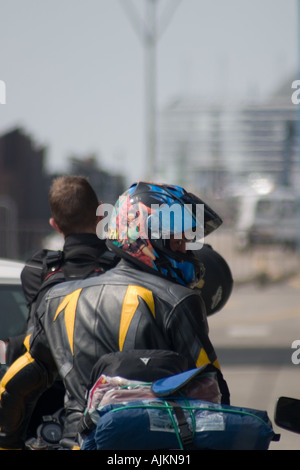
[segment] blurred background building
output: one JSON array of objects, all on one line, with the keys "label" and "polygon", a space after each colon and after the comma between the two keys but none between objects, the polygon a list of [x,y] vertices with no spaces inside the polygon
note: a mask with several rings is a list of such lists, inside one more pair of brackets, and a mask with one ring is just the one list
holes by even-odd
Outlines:
[{"label": "blurred background building", "polygon": [[[46,170],[47,149],[41,146],[28,134],[22,129],[16,128],[0,136],[0,257],[24,259],[43,245],[43,241],[52,231],[48,222],[50,215],[48,200],[48,195],[52,179],[60,174],[49,174]],[[78,174],[88,177],[100,201],[114,203],[118,196],[123,190],[124,186],[123,177],[108,172],[101,169],[94,156],[73,157],[69,158],[68,174]]]},{"label": "blurred background building", "polygon": [[250,99],[246,102],[230,103],[221,100],[206,102],[196,97],[182,96],[175,99],[161,110],[159,118],[158,137],[158,170],[161,178],[194,188],[209,197],[226,197],[238,187],[248,185],[255,175],[259,178],[268,178],[275,185],[281,185],[296,189],[300,187],[299,166],[299,143],[297,136],[298,109],[291,101],[291,80],[287,80],[279,90],[267,100],[260,102]]},{"label": "blurred background building", "polygon": [[[269,99],[260,102],[254,99],[236,103],[223,101],[205,101],[196,96],[180,95],[158,111],[157,142],[157,180],[168,181],[194,190],[221,212],[226,225],[231,224],[235,216],[229,212],[237,207],[231,203],[233,197],[242,195],[259,181],[267,181],[271,187],[285,187],[297,193],[300,186],[299,163],[299,140],[297,136],[299,117],[298,108],[291,101],[291,79],[287,80]],[[16,128],[0,136],[0,257],[24,258],[43,243],[44,237],[51,232],[48,223],[49,218],[48,193],[52,179],[59,174],[49,174],[46,169],[47,148],[38,144],[33,137],[20,128]],[[69,156],[67,173],[87,176],[100,200],[113,204],[125,188],[124,175],[111,173],[101,168],[96,154]]]}]

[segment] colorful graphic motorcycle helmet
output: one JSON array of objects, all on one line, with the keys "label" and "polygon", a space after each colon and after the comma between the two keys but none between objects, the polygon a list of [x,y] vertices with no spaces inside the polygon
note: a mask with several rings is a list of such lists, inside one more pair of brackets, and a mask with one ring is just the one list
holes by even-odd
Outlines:
[{"label": "colorful graphic motorcycle helmet", "polygon": [[[109,224],[107,238],[107,247],[123,258],[128,259],[144,270],[169,279],[183,285],[191,287],[199,282],[203,275],[203,265],[199,259],[194,253],[195,248],[203,245],[203,238],[215,230],[222,224],[222,220],[211,208],[195,195],[178,186],[143,182],[139,182],[134,184],[120,196],[114,208]],[[188,241],[186,253],[177,252],[170,249],[170,237],[180,238],[184,234]]]}]

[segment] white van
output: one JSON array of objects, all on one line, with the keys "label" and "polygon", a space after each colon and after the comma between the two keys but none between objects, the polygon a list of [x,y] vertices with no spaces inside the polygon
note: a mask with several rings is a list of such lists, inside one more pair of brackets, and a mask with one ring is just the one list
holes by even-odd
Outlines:
[{"label": "white van", "polygon": [[299,204],[297,196],[291,191],[285,188],[277,188],[267,194],[263,195],[254,193],[239,197],[237,220],[236,223],[236,236],[237,248],[241,250],[245,249],[254,245],[266,243],[271,244],[271,243],[282,244],[294,247],[298,244],[300,223],[299,220]]},{"label": "white van", "polygon": [[22,289],[20,276],[24,265],[23,263],[12,260],[4,259],[0,258],[0,379],[3,376],[7,369],[6,362],[6,350],[8,338],[22,334],[26,331],[28,315],[28,309],[25,297]]}]

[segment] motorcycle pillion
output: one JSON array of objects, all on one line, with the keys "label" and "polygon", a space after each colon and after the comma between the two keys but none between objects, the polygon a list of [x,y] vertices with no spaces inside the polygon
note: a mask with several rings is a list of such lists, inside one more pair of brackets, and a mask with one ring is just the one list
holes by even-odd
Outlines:
[{"label": "motorcycle pillion", "polygon": [[[87,394],[86,407],[79,426],[77,442],[63,438],[65,411],[61,405],[55,408],[53,399],[47,397],[29,424],[25,446],[26,450],[123,450],[127,451],[176,449],[185,451],[206,449],[213,450],[267,450],[271,442],[278,441],[280,436],[274,432],[271,422],[266,411],[221,403],[215,367],[209,363],[199,367],[188,369],[184,359],[178,354],[171,351],[157,350],[128,350],[108,354],[101,357],[94,368],[90,387]],[[233,284],[231,272],[225,260],[208,245],[202,252],[202,259],[205,269],[199,288],[205,303],[208,317],[221,311],[231,295]],[[62,396],[62,390],[49,389],[53,396]],[[57,383],[56,387],[61,387],[61,383]]]},{"label": "motorcycle pillion", "polygon": [[[30,434],[25,441],[26,448],[32,450],[64,450],[68,449],[129,451],[160,450],[267,450],[272,442],[280,440],[266,411],[230,404],[230,393],[215,351],[208,335],[208,317],[222,310],[232,292],[233,282],[230,269],[225,260],[208,245],[198,249],[186,249],[186,239],[197,246],[197,237],[180,240],[180,249],[175,235],[182,232],[177,226],[193,229],[203,222],[196,209],[202,201],[182,188],[148,183],[140,183],[133,186],[124,194],[111,219],[106,243],[109,249],[121,258],[121,262],[107,273],[80,281],[69,282],[52,288],[42,302],[39,314],[39,324],[21,372],[26,371],[17,382],[19,368],[14,369],[15,374],[6,374],[5,402],[9,404],[2,412],[9,414],[18,399],[21,403],[16,410],[15,422],[25,425],[38,395],[45,392],[46,379],[55,379],[58,370],[61,375],[57,385],[61,387],[65,405],[50,411],[51,398],[39,411],[42,418],[33,426],[29,423]],[[162,228],[154,210],[161,201],[170,208],[175,200],[183,210],[178,219],[163,218]],[[204,237],[218,228],[222,221],[216,213],[204,204]],[[27,388],[21,395],[14,384],[25,383]],[[143,236],[146,228],[156,233],[152,238]],[[194,209],[186,220],[183,216],[190,206]],[[171,227],[172,238],[162,237],[165,229],[168,234]],[[129,230],[125,238],[119,227]],[[31,379],[36,377],[36,390]],[[43,367],[37,368],[38,360]]]}]

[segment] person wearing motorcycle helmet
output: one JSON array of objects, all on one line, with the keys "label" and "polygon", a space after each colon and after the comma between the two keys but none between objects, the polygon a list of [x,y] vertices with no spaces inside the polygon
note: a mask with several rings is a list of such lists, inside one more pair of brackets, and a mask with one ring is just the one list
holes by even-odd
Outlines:
[{"label": "person wearing motorcycle helmet", "polygon": [[133,185],[120,197],[110,221],[107,240],[108,247],[120,256],[133,262],[142,269],[186,286],[191,287],[199,282],[203,274],[203,265],[195,254],[196,250],[203,245],[202,239],[218,228],[222,223],[221,218],[206,204],[198,197],[178,186],[162,185],[141,182]]},{"label": "person wearing motorcycle helmet", "polygon": [[[131,186],[128,190],[119,200],[114,214],[110,222],[107,245],[120,256],[127,258],[149,272],[153,269],[155,273],[186,286],[199,289],[205,303],[207,315],[211,315],[221,310],[229,299],[233,286],[233,281],[230,269],[224,258],[209,245],[203,243],[203,239],[222,224],[221,218],[206,204],[198,197],[177,186],[160,185],[141,182]],[[200,240],[195,239],[197,233]],[[192,240],[186,239],[187,234]]]},{"label": "person wearing motorcycle helmet", "polygon": [[87,393],[93,369],[99,359],[107,354],[133,350],[150,350],[171,351],[185,359],[188,369],[208,366],[216,373],[222,403],[229,403],[229,390],[223,377],[217,356],[209,337],[205,305],[198,289],[190,288],[197,284],[203,275],[203,264],[195,254],[202,244],[201,240],[219,227],[222,222],[219,216],[199,198],[178,186],[143,182],[138,182],[131,186],[118,200],[112,212],[107,235],[107,246],[119,256],[121,260],[118,265],[100,276],[60,284],[49,291],[40,305],[29,349],[26,354],[16,361],[1,381],[0,394],[0,447],[13,448],[22,445],[22,432],[33,401],[53,380],[58,372],[63,380],[67,393],[64,438],[76,439],[77,429],[85,410]]}]

